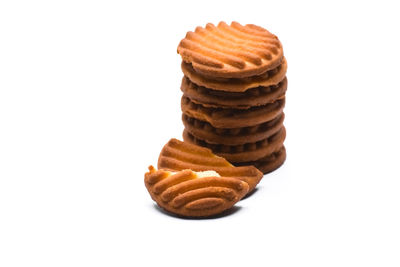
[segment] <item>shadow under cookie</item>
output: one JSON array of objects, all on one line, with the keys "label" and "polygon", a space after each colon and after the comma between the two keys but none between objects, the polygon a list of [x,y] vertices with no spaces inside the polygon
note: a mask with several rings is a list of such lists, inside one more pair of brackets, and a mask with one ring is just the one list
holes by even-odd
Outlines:
[{"label": "shadow under cookie", "polygon": [[154,203],[153,204],[154,209],[155,209],[161,213],[167,215],[171,217],[182,219],[191,220],[199,220],[217,219],[227,217],[235,214],[240,211],[241,208],[242,210],[242,207],[236,205],[227,210],[223,211],[223,212],[216,215],[205,217],[187,217],[178,215],[170,212],[166,210]]}]

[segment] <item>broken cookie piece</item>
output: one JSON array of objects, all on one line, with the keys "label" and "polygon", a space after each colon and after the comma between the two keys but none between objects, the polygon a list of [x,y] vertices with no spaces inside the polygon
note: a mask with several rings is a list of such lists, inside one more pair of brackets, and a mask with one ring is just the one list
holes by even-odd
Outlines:
[{"label": "broken cookie piece", "polygon": [[157,170],[151,165],[144,179],[145,185],[152,198],[159,206],[168,211],[177,215],[187,217],[206,217],[216,215],[230,208],[247,194],[249,190],[249,185],[245,182],[237,178],[222,176],[214,170],[208,170],[200,172],[196,172],[189,169],[177,171],[170,171],[162,169]]},{"label": "broken cookie piece", "polygon": [[173,138],[163,147],[158,160],[158,168],[173,171],[178,171],[188,169],[195,171],[205,171],[212,170],[218,173],[220,176],[236,178],[245,182],[249,185],[249,193],[253,190],[263,177],[263,174],[258,169],[253,166],[247,166],[235,167],[225,159],[214,154],[210,149],[185,142],[183,142]]}]

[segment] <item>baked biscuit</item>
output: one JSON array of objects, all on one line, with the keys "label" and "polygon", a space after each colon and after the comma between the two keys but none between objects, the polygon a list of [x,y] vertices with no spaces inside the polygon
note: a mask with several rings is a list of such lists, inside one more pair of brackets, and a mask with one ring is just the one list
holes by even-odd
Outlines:
[{"label": "baked biscuit", "polygon": [[210,149],[185,142],[180,141],[176,139],[172,139],[163,147],[158,160],[158,168],[173,171],[177,171],[186,169],[190,169],[194,171],[203,171],[212,170],[217,172],[222,176],[235,178],[246,182],[249,186],[249,193],[253,190],[263,177],[263,174],[253,166],[247,166],[235,167],[225,159],[214,154]]},{"label": "baked biscuit", "polygon": [[265,157],[277,151],[281,148],[284,141],[286,137],[286,131],[284,126],[278,132],[270,137],[255,143],[249,143],[242,145],[230,146],[226,145],[222,145],[210,144],[192,135],[185,130],[184,129],[183,136],[184,141],[201,146],[209,148],[217,155],[222,157],[232,163],[255,161]]},{"label": "baked biscuit", "polygon": [[273,171],[277,169],[285,162],[286,156],[286,150],[284,146],[282,146],[279,150],[267,156],[256,161],[250,162],[237,163],[234,165],[239,166],[245,166],[252,165],[259,169],[259,170],[265,174],[266,174]]},{"label": "baked biscuit", "polygon": [[272,120],[282,113],[282,111],[285,105],[285,98],[279,99],[272,103],[243,110],[243,109],[210,108],[193,102],[186,96],[182,96],[181,105],[182,112],[187,115],[196,119],[208,122],[215,128],[235,128],[252,126]]},{"label": "baked biscuit", "polygon": [[222,177],[214,171],[198,172],[194,172],[191,170],[185,170],[174,172],[163,170],[155,170],[153,166],[149,166],[149,170],[144,177],[145,185],[152,198],[159,206],[168,211],[175,214],[186,217],[206,217],[218,214],[230,208],[248,193],[249,187],[247,183],[235,178],[227,177]]},{"label": "baked biscuit", "polygon": [[203,76],[199,74],[193,69],[192,65],[183,61],[181,65],[181,68],[185,76],[189,78],[192,82],[198,85],[215,90],[225,91],[232,92],[243,92],[251,88],[262,86],[266,87],[277,84],[285,78],[287,69],[287,63],[284,57],[281,64],[275,68],[264,73],[259,75],[246,78],[212,78]]},{"label": "baked biscuit", "polygon": [[204,76],[230,78],[240,78],[258,75],[275,68],[281,64],[283,57],[283,53],[282,46],[278,38],[267,30],[255,25],[249,24],[243,26],[236,22],[232,22],[229,26],[225,22],[221,22],[216,26],[208,22],[205,28],[201,27],[197,27],[194,32],[189,31],[184,39],[182,39],[177,49],[184,62],[190,63],[195,71]]},{"label": "baked biscuit", "polygon": [[187,77],[183,77],[181,85],[181,89],[185,96],[189,98],[193,103],[200,104],[206,107],[224,108],[247,109],[251,107],[259,106],[274,102],[275,100],[283,97],[287,88],[287,78],[283,79],[280,83],[266,87],[262,86],[250,89],[245,92],[229,92],[213,90],[200,86],[198,86],[190,81]]},{"label": "baked biscuit", "polygon": [[207,122],[201,121],[183,114],[182,115],[182,120],[186,130],[191,134],[210,144],[235,145],[242,145],[248,143],[254,143],[262,140],[268,138],[279,131],[283,125],[284,117],[284,113],[282,113],[272,120],[258,125],[240,128],[215,128]]}]

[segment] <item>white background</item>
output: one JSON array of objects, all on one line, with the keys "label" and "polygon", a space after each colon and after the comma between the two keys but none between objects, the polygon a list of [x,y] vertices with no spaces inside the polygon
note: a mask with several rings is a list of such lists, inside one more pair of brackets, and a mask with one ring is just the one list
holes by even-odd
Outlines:
[{"label": "white background", "polygon": [[[202,1],[164,1],[1,1],[0,6],[0,266],[312,266],[400,266],[400,195],[399,64],[400,60],[399,9],[395,1],[334,1],[330,4],[319,1]],[[280,37],[289,66],[286,117],[288,158],[284,166],[261,181],[255,194],[237,204],[238,208],[227,217],[204,220],[186,220],[170,216],[157,209],[144,187],[143,177],[148,165],[155,165],[162,146],[172,137],[181,138],[180,83],[182,76],[177,46],[187,31],[210,22],[217,23],[221,21],[259,24]]]}]

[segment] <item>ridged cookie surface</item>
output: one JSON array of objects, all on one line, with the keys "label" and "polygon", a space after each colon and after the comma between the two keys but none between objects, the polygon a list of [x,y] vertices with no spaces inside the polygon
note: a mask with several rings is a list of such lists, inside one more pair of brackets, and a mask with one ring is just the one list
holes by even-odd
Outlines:
[{"label": "ridged cookie surface", "polygon": [[184,170],[176,172],[172,172],[164,170],[156,170],[150,165],[149,170],[145,175],[145,185],[153,200],[161,207],[170,212],[181,216],[190,217],[204,217],[216,215],[230,208],[243,197],[247,194],[249,187],[247,183],[235,178],[225,177],[219,177],[211,173],[204,176],[191,170]]},{"label": "ridged cookie surface", "polygon": [[189,78],[192,82],[198,85],[216,90],[222,91],[233,92],[245,92],[246,90],[260,86],[268,86],[277,84],[285,78],[287,69],[287,63],[284,57],[281,64],[275,68],[264,73],[260,75],[253,76],[246,78],[212,78],[201,75],[194,70],[191,64],[182,61],[181,68],[185,76]]},{"label": "ridged cookie surface", "polygon": [[248,143],[254,143],[270,137],[279,131],[283,125],[284,117],[284,113],[283,113],[272,120],[264,123],[253,126],[238,128],[214,128],[210,123],[193,118],[183,114],[182,116],[182,120],[186,130],[191,134],[205,141],[210,144],[235,145],[242,145]]},{"label": "ridged cookie surface", "polygon": [[252,165],[259,169],[259,170],[265,174],[266,174],[275,170],[281,166],[284,162],[286,158],[286,151],[285,146],[282,146],[279,150],[267,156],[256,161],[239,163],[235,164],[237,166],[243,166]]},{"label": "ridged cookie surface", "polygon": [[279,99],[272,103],[247,109],[231,109],[206,107],[195,103],[185,96],[182,96],[181,105],[182,112],[187,115],[196,119],[208,122],[216,128],[233,128],[253,126],[259,124],[272,120],[282,113],[282,111],[285,105],[285,98]]},{"label": "ridged cookie surface", "polygon": [[230,26],[224,22],[221,22],[216,26],[208,22],[205,28],[201,27],[197,27],[194,32],[188,32],[185,38],[181,40],[177,50],[185,62],[190,63],[195,71],[202,75],[213,77],[236,78],[248,77],[261,74],[276,67],[281,64],[283,57],[283,51],[282,46],[277,37],[265,29],[255,25],[249,24],[244,26],[236,22],[232,22]]},{"label": "ridged cookie surface", "polygon": [[211,170],[215,171],[224,177],[232,177],[246,182],[249,186],[249,193],[253,190],[263,177],[263,175],[259,170],[252,166],[235,167],[225,159],[214,154],[210,149],[185,142],[180,141],[176,139],[172,139],[163,147],[158,160],[158,168],[173,171],[177,171],[186,169],[190,169],[194,171],[206,171]]},{"label": "ridged cookie surface", "polygon": [[226,159],[232,163],[255,161],[265,157],[277,151],[281,148],[286,137],[286,132],[285,127],[281,127],[279,131],[270,137],[255,143],[247,143],[243,145],[230,146],[226,145],[222,145],[210,144],[196,137],[184,130],[183,135],[184,141],[192,143],[201,146],[209,148],[217,155],[222,157]]},{"label": "ridged cookie surface", "polygon": [[262,86],[250,89],[245,92],[229,92],[213,90],[202,86],[199,86],[192,82],[187,77],[183,77],[181,85],[181,89],[185,96],[189,97],[194,103],[201,104],[206,107],[226,108],[247,109],[251,107],[259,106],[274,102],[275,100],[284,96],[287,88],[287,78],[283,79],[280,83],[266,87]]}]

